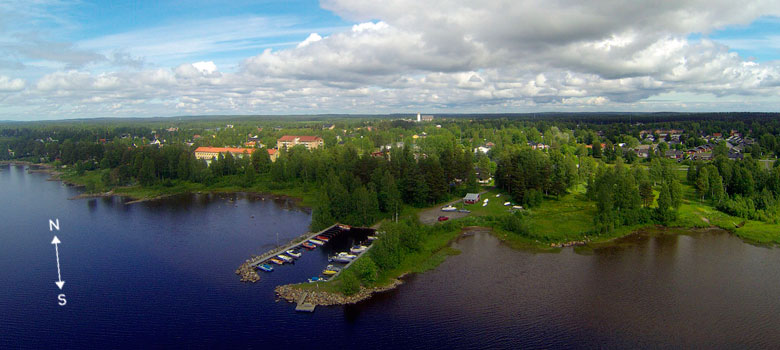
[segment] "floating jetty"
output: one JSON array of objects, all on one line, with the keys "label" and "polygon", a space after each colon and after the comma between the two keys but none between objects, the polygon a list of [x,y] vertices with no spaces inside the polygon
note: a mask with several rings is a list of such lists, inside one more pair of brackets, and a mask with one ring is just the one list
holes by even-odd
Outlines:
[{"label": "floating jetty", "polygon": [[316,305],[311,303],[307,303],[306,301],[307,295],[308,297],[308,292],[305,292],[298,300],[295,310],[295,311],[300,312],[313,312],[315,309]]}]

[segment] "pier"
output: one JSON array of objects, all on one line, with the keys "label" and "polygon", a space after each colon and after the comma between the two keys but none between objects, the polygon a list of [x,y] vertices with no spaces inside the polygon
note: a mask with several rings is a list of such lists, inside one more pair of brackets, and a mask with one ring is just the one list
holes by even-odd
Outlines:
[{"label": "pier", "polygon": [[307,233],[294,239],[288,243],[273,249],[259,256],[254,256],[246,261],[234,272],[239,275],[242,282],[256,282],[260,280],[260,275],[257,274],[256,267],[266,260],[284,252],[287,250],[295,248],[302,243],[319,235],[336,230],[340,230],[338,222],[336,224],[316,233]]},{"label": "pier", "polygon": [[308,295],[308,292],[305,292],[298,301],[296,306],[295,311],[300,312],[313,312],[315,309],[316,305],[309,303],[305,302],[306,299]]},{"label": "pier", "polygon": [[294,239],[287,244],[276,248],[262,255],[250,259],[249,266],[255,267],[262,263],[262,262],[279,254],[283,253],[288,250],[292,249],[296,247],[302,243],[319,235],[330,232],[334,230],[339,230],[338,224],[335,224],[323,230],[313,234],[309,233],[305,234]]}]

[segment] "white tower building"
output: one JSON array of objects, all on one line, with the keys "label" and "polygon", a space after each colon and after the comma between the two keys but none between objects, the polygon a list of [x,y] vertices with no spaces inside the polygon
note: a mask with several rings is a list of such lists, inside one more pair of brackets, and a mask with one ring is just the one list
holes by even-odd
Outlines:
[{"label": "white tower building", "polygon": [[421,115],[419,112],[417,115],[417,122],[421,122]]}]

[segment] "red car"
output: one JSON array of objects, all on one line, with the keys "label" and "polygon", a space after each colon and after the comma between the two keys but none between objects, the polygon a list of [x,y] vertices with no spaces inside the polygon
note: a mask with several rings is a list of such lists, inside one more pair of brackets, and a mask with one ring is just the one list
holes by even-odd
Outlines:
[{"label": "red car", "polygon": [[445,216],[439,216],[438,219],[438,221],[445,221],[449,219],[449,217]]}]

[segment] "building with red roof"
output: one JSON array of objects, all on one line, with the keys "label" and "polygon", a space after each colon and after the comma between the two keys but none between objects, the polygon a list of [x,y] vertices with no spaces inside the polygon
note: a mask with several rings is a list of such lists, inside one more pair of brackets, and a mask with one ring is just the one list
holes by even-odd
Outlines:
[{"label": "building with red roof", "polygon": [[278,139],[277,144],[277,149],[285,149],[297,146],[298,145],[303,145],[310,150],[318,148],[324,145],[323,139],[319,137],[315,136],[303,136],[289,135],[285,135]]}]

